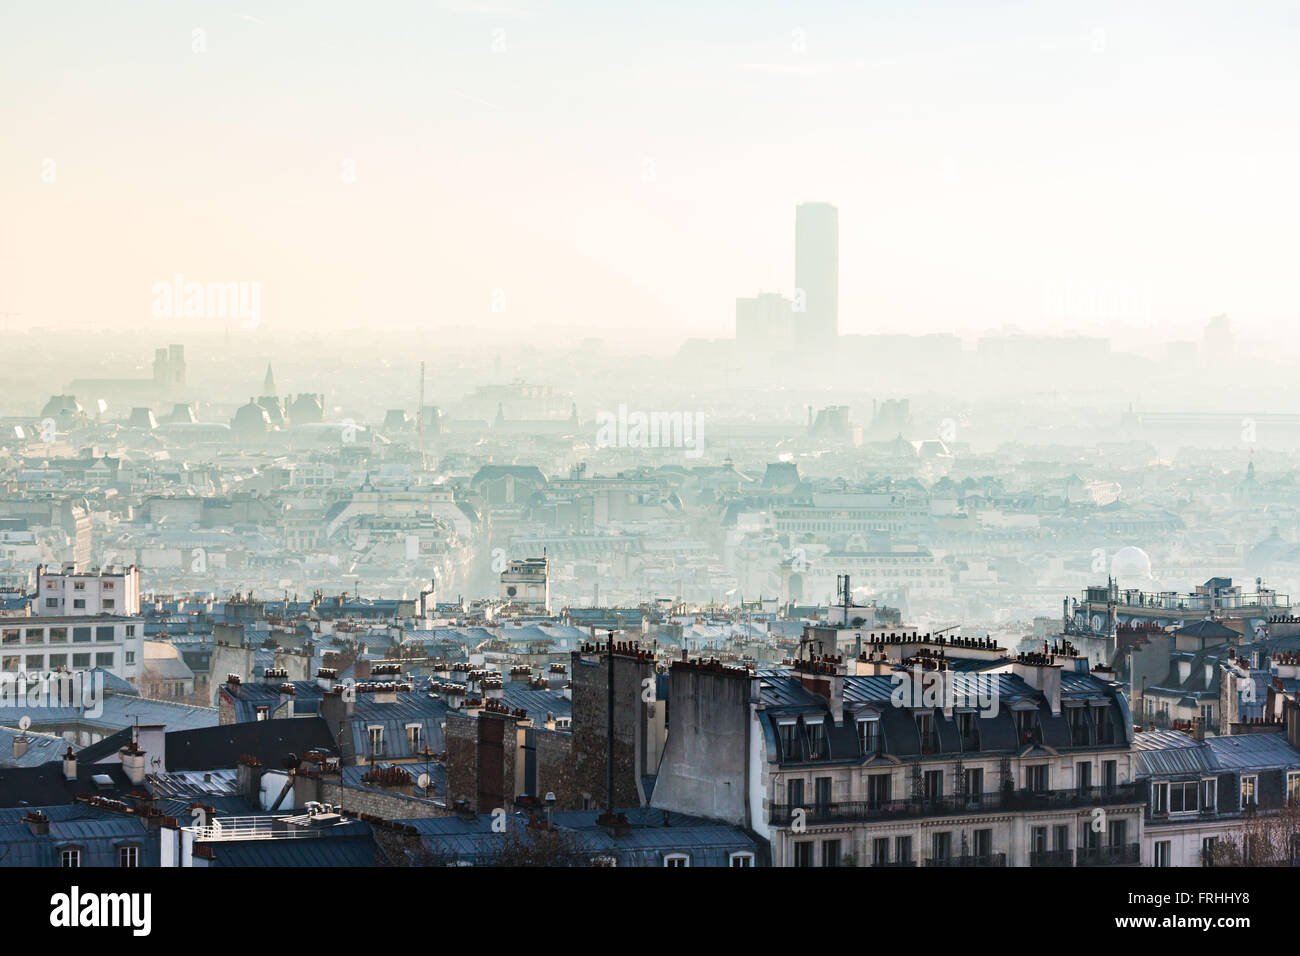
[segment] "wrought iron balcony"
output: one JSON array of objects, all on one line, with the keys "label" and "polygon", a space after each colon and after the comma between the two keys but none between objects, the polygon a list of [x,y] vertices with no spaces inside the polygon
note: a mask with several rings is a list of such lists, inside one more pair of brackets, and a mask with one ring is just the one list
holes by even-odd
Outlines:
[{"label": "wrought iron balcony", "polygon": [[989,854],[970,854],[939,858],[927,858],[924,864],[928,867],[1006,867],[1006,853],[991,853]]},{"label": "wrought iron balcony", "polygon": [[1077,851],[1078,859],[1077,866],[1112,866],[1135,865],[1140,862],[1140,845],[1136,843],[1103,847],[1081,848]]},{"label": "wrought iron balcony", "polygon": [[802,822],[809,825],[882,819],[945,816],[970,813],[1007,812],[1026,812],[1076,807],[1111,806],[1140,802],[1135,783],[1113,786],[1040,791],[1014,790],[893,800],[875,800],[811,803],[798,806],[780,803],[770,805],[769,820],[773,826],[786,826],[794,822],[796,810],[803,810]]},{"label": "wrought iron balcony", "polygon": [[1034,851],[1029,854],[1029,866],[1034,867],[1074,867],[1074,851],[1067,849],[1062,850]]}]

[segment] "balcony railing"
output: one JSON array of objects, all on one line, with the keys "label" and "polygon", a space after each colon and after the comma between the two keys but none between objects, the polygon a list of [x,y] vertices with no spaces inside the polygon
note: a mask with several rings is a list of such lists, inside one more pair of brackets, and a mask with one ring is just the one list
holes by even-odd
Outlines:
[{"label": "balcony railing", "polygon": [[1074,867],[1074,851],[1067,849],[1062,850],[1034,851],[1029,854],[1029,866],[1034,867]]},{"label": "balcony railing", "polygon": [[1135,865],[1140,862],[1140,844],[1135,843],[1103,847],[1083,848],[1078,849],[1078,866],[1110,866]]},{"label": "balcony railing", "polygon": [[1014,790],[965,795],[960,794],[931,798],[912,798],[888,801],[882,800],[844,801],[795,805],[779,803],[770,805],[769,820],[773,826],[790,825],[795,818],[795,810],[802,810],[804,824],[835,823],[895,818],[943,816],[987,812],[1027,812],[1076,807],[1109,806],[1140,802],[1135,783],[1112,786],[1040,791]]},{"label": "balcony railing", "polygon": [[978,854],[962,855],[939,858],[927,858],[924,864],[928,867],[1006,867],[1006,853],[991,853],[989,854]]}]

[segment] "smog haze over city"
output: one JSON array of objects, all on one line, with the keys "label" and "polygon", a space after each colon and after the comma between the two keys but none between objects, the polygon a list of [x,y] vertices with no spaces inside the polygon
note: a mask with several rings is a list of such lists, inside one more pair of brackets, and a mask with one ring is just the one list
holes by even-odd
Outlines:
[{"label": "smog haze over city", "polygon": [[[1300,245],[1299,7],[1294,3],[569,3],[528,0],[50,3],[0,0],[0,864],[34,867],[933,867],[936,888],[956,867],[1049,868],[1065,888],[1081,866],[1132,868],[1098,897],[1097,928],[1187,903],[1174,928],[1250,926],[1266,890],[1164,900],[1134,875],[1141,867],[1282,866],[1300,862],[1300,515],[1300,390],[1293,387]],[[108,901],[60,881],[50,926],[108,925]],[[141,935],[168,912],[161,885],[111,917]]]}]

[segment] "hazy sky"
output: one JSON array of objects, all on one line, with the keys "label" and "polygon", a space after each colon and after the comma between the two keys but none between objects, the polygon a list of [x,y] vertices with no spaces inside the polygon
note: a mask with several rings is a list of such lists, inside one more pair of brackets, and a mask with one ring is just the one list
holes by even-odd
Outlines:
[{"label": "hazy sky", "polygon": [[841,332],[940,331],[1012,324],[1043,332],[1115,322],[1192,328],[1224,311],[1246,332],[1285,328],[1297,318],[1300,13],[1297,3],[791,3],[301,2],[0,2],[0,310],[22,313],[14,325],[222,325],[216,318],[151,318],[155,282],[257,281],[268,329],[500,323],[507,342],[539,326],[589,326],[603,335],[730,334],[736,296],[792,288],[794,204],[830,200],[841,209]]}]

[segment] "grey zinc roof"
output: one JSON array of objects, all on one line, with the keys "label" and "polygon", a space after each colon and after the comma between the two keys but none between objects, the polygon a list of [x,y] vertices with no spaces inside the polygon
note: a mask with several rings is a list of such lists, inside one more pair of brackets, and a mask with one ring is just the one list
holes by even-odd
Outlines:
[{"label": "grey zinc roof", "polygon": [[[663,866],[664,855],[681,852],[690,855],[692,866],[727,866],[732,852],[752,852],[759,856],[757,841],[739,828],[702,818],[644,807],[621,810],[631,827],[616,838],[595,823],[602,811],[562,811],[554,813],[554,823],[560,830],[568,832],[582,853],[594,856],[615,856],[620,866]],[[492,831],[492,818],[489,814],[472,817],[449,816],[398,821],[417,830],[426,846],[433,852],[480,864],[489,863],[502,837]],[[523,814],[510,816],[510,826],[522,828],[527,820]]]},{"label": "grey zinc roof", "polygon": [[1171,776],[1276,769],[1300,769],[1300,751],[1293,747],[1282,733],[1259,733],[1210,737],[1201,743],[1184,733],[1176,731],[1151,731],[1135,735],[1138,763],[1138,776]]},{"label": "grey zinc roof", "polygon": [[558,717],[570,716],[572,711],[572,703],[560,690],[540,689],[531,688],[526,681],[508,681],[503,684],[502,694],[504,702],[512,708],[521,708],[527,711],[529,718],[533,720],[535,725],[540,725],[548,712]]},{"label": "grey zinc roof", "polygon": [[138,723],[142,725],[164,725],[167,731],[188,730],[218,725],[219,715],[215,708],[200,707],[168,701],[110,693],[102,699],[102,712],[97,715],[91,709],[74,707],[49,707],[33,708],[0,701],[0,725],[15,725],[22,716],[31,716],[33,730],[79,724],[99,728],[111,733]]},{"label": "grey zinc roof", "polygon": [[[68,748],[68,742],[60,736],[48,734],[36,733],[30,730],[24,732],[10,727],[0,727],[0,767],[25,767],[36,766],[61,758]],[[26,752],[20,757],[14,757],[14,741],[21,737],[26,738]]]}]

